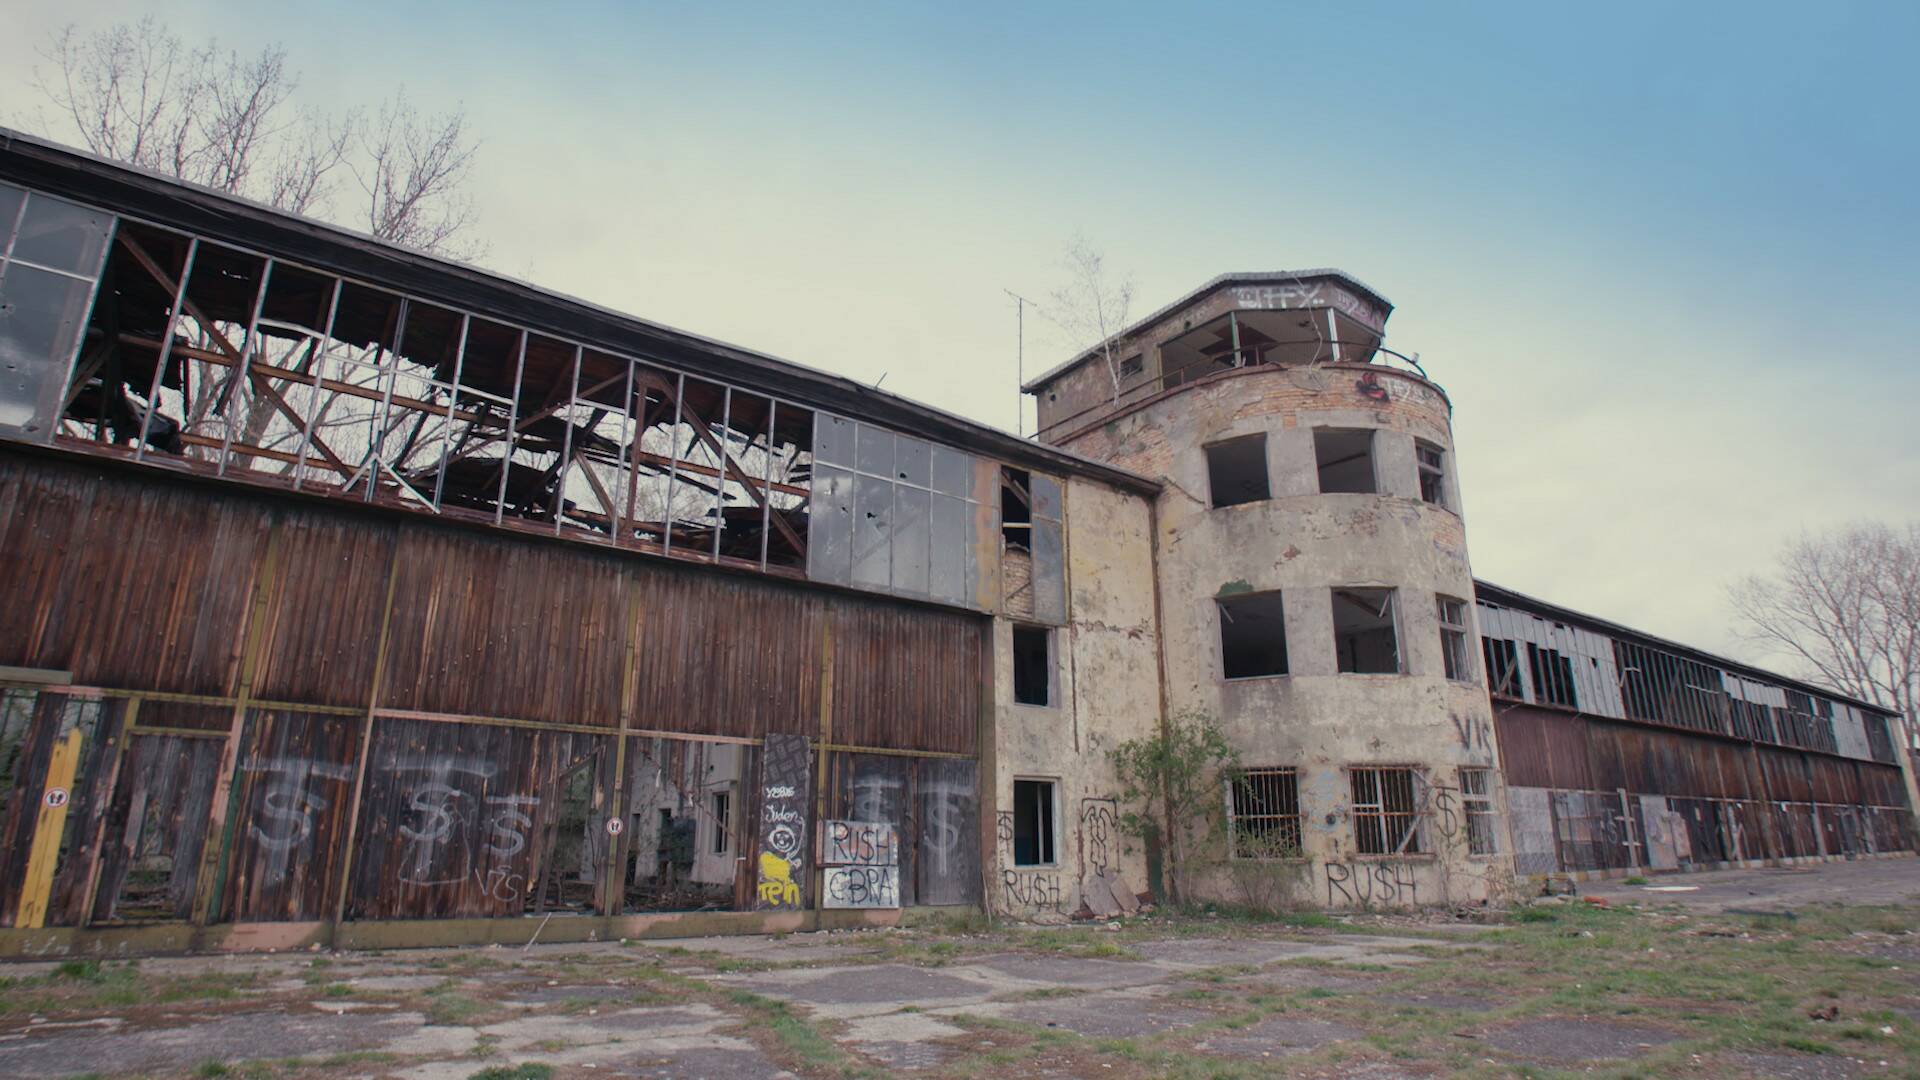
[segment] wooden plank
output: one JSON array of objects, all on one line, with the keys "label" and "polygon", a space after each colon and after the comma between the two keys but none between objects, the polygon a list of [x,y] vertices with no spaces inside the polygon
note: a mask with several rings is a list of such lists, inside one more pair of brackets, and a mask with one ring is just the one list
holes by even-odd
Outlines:
[{"label": "wooden plank", "polygon": [[75,727],[62,734],[54,746],[45,776],[32,843],[23,883],[22,894],[16,926],[32,929],[45,926],[50,904],[50,896],[67,818],[72,786],[85,738],[83,731]]}]

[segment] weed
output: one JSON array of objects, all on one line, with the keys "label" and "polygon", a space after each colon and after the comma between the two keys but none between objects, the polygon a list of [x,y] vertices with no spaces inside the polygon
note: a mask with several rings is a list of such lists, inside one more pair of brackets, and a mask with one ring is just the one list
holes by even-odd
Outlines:
[{"label": "weed", "polygon": [[471,1074],[469,1080],[550,1080],[553,1074],[552,1067],[543,1063],[530,1062],[511,1066],[495,1066]]}]

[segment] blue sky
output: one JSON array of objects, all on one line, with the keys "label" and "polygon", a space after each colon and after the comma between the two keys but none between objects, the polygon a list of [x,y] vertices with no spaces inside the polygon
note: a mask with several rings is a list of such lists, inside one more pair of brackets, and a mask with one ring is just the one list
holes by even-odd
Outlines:
[{"label": "blue sky", "polygon": [[[1453,396],[1471,554],[1481,577],[1670,636],[1734,653],[1722,590],[1804,527],[1920,513],[1920,373],[1913,361],[1920,330],[1920,147],[1915,144],[1920,4],[1620,6],[1577,14],[1557,5],[821,5],[233,4],[180,2],[157,8],[177,31],[244,48],[282,41],[316,105],[371,104],[401,82],[423,106],[463,104],[483,145],[476,187],[491,267],[620,309],[850,375],[1006,428],[1015,425],[1014,316],[1002,288],[1044,298],[1068,236],[1081,231],[1135,279],[1142,313],[1222,271],[1342,266],[1395,301],[1389,344],[1415,353]],[[27,1],[0,47],[0,114],[32,127],[32,45],[58,24],[138,17],[148,6],[114,1],[76,7]],[[1068,344],[1029,319],[1028,372],[1059,360]]]}]

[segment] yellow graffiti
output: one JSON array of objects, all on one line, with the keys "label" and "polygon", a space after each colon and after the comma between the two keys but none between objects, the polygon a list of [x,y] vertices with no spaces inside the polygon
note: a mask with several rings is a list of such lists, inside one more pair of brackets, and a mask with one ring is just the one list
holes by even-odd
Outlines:
[{"label": "yellow graffiti", "polygon": [[759,857],[759,868],[758,899],[771,904],[797,907],[801,901],[799,885],[792,879],[791,865],[788,860],[778,855],[762,852]]}]

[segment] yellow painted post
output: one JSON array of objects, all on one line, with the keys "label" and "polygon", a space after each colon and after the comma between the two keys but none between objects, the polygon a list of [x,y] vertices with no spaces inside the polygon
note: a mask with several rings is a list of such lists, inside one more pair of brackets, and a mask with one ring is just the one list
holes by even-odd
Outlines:
[{"label": "yellow painted post", "polygon": [[48,766],[23,886],[22,897],[16,924],[25,928],[45,927],[53,881],[59,857],[71,796],[71,789],[85,736],[81,728],[75,727],[66,732],[55,745]]}]

